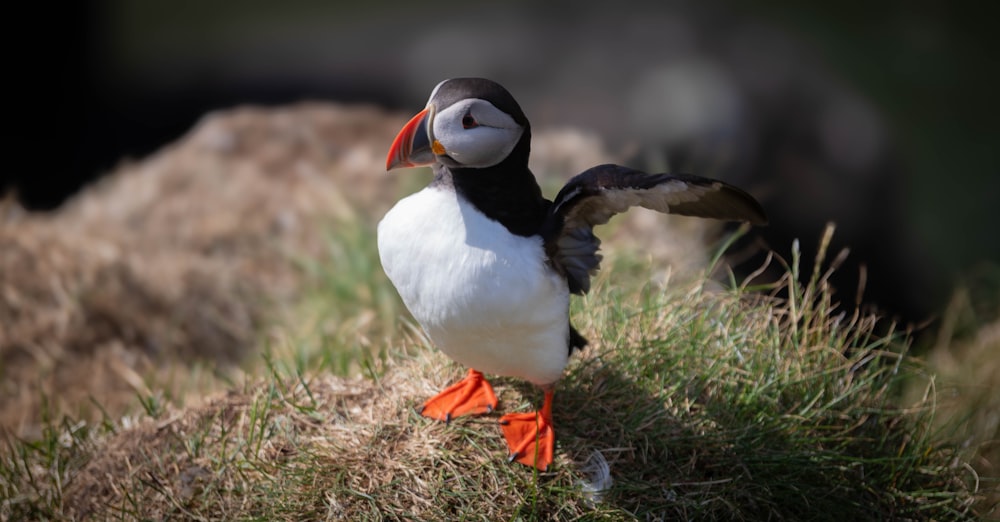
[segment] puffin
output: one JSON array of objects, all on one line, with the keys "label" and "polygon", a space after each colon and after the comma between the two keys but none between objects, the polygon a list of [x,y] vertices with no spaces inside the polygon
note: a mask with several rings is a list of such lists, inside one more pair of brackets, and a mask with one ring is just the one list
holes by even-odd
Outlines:
[{"label": "puffin", "polygon": [[671,214],[767,224],[764,208],[746,192],[722,181],[686,174],[651,174],[616,164],[597,165],[571,178],[552,200],[546,199],[528,165],[531,140],[530,123],[514,97],[500,84],[484,78],[452,78],[435,86],[425,107],[405,124],[391,144],[385,169],[432,166],[434,177],[425,188],[398,201],[377,225],[377,246],[382,267],[406,306],[436,348],[468,369],[466,376],[422,404],[421,415],[448,423],[460,415],[492,413],[498,406],[498,398],[484,374],[507,376],[525,380],[540,388],[544,397],[540,411],[503,414],[498,420],[509,450],[509,459],[545,471],[553,461],[555,442],[552,414],[555,387],[574,351],[583,348],[588,342],[569,322],[570,295],[587,293],[602,258],[593,228],[635,205]]}]

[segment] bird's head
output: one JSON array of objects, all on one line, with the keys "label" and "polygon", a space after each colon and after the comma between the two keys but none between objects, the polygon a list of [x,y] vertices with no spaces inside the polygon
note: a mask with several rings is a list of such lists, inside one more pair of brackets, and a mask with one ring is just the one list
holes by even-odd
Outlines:
[{"label": "bird's head", "polygon": [[415,115],[402,129],[393,142],[386,161],[387,170],[428,165],[439,163],[452,168],[468,168],[479,169],[495,166],[514,156],[522,157],[526,166],[530,137],[530,125],[519,105],[505,88],[492,81],[479,78],[456,78],[443,81],[435,87],[424,110]]}]

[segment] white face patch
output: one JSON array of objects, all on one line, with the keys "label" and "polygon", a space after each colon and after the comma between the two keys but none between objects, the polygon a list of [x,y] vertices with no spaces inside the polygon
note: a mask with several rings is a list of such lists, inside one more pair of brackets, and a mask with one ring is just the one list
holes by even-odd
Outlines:
[{"label": "white face patch", "polygon": [[493,166],[503,161],[509,155],[520,139],[524,129],[508,114],[500,110],[488,101],[475,98],[460,101],[434,115],[432,135],[444,148],[446,155],[465,167],[482,168]]}]

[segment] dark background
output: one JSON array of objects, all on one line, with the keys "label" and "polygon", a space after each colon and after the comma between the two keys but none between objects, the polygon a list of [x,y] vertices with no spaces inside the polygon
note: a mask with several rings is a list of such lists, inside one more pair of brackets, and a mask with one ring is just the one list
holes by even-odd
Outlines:
[{"label": "dark background", "polygon": [[785,256],[793,238],[800,238],[807,257],[827,220],[838,222],[837,246],[851,246],[852,255],[837,284],[844,299],[851,300],[860,263],[867,268],[867,300],[911,322],[936,316],[956,283],[965,281],[995,298],[998,284],[1000,175],[997,90],[1000,85],[995,7],[986,2],[871,2],[833,6],[778,0],[753,4],[710,2],[556,2],[548,3],[392,2],[362,5],[312,1],[220,3],[108,0],[39,7],[9,19],[23,35],[8,38],[11,129],[10,158],[0,191],[14,193],[26,207],[41,212],[55,209],[78,189],[128,159],[140,159],[184,134],[205,112],[248,103],[274,105],[310,100],[372,103],[408,112],[419,109],[438,80],[457,75],[489,76],[510,88],[536,126],[573,125],[599,133],[612,150],[651,170],[675,169],[721,178],[743,186],[764,202],[773,223],[760,237]]}]

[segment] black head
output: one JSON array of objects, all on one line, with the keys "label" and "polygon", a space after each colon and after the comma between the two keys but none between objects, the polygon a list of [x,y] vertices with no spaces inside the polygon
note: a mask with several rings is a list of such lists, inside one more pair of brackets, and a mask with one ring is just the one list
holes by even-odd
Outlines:
[{"label": "black head", "polygon": [[495,82],[484,78],[466,77],[468,78],[456,78],[445,80],[438,84],[432,92],[429,103],[434,103],[440,111],[464,99],[480,99],[490,102],[498,109],[509,115],[520,125],[524,127],[530,127],[528,120],[517,102],[507,89]]},{"label": "black head", "polygon": [[443,81],[435,87],[425,108],[407,123],[394,142],[387,159],[387,169],[439,163],[453,169],[486,169],[502,165],[509,166],[526,167],[530,146],[530,125],[520,106],[507,90],[495,82],[480,78],[456,78]]}]

